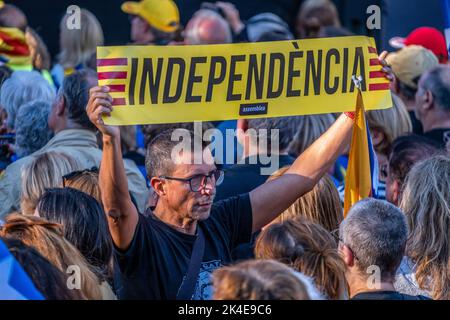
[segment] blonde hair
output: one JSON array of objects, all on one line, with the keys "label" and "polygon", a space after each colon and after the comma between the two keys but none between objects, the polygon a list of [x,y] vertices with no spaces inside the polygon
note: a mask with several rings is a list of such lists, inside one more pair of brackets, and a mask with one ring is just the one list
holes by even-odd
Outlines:
[{"label": "blonde hair", "polygon": [[49,222],[47,220],[37,217],[18,214],[11,214],[7,216],[4,225],[0,227],[0,237],[13,238],[20,240],[26,245],[33,247],[44,257],[65,274],[69,266],[76,266],[80,268],[81,284],[81,292],[86,299],[92,299],[96,300],[102,298],[98,279],[95,274],[91,271],[87,262],[78,250],[67,240],[63,236],[62,225]]},{"label": "blonde hair", "polygon": [[288,267],[278,262],[270,260],[248,260],[235,265],[221,268],[216,270],[213,274],[214,296],[214,300],[311,300],[306,284]]},{"label": "blonde hair", "polygon": [[[312,190],[296,200],[293,204],[278,216],[273,222],[276,223],[280,223],[298,217],[304,217],[312,222],[320,224],[323,227],[330,232],[332,232],[338,228],[343,219],[343,213],[338,191],[335,186],[331,178],[327,174],[319,180]],[[270,176],[268,181],[274,180],[283,175],[289,168],[288,166],[280,169]]]},{"label": "blonde hair", "polygon": [[59,63],[66,69],[75,67],[81,63],[88,63],[89,61],[96,52],[96,47],[104,44],[104,37],[102,27],[94,14],[85,9],[81,9],[80,25],[80,29],[68,29],[67,24],[68,14],[65,15],[61,21],[60,28],[60,46]]},{"label": "blonde hair", "polygon": [[440,155],[425,160],[415,165],[408,174],[400,203],[400,207],[406,215],[410,231],[406,251],[407,255],[416,265],[415,275],[420,288],[431,291],[433,299],[450,299],[450,157]]},{"label": "blonde hair", "polygon": [[345,291],[344,285],[345,281],[345,264],[338,252],[336,242],[331,234],[319,225],[302,218],[289,220],[279,224],[273,224],[263,230],[257,239],[255,249],[255,255],[257,259],[273,259],[283,263],[308,276],[314,279],[315,283],[319,289],[331,299],[338,299],[343,298]]},{"label": "blonde hair", "polygon": [[102,204],[101,193],[99,185],[99,172],[85,171],[73,177],[65,179],[65,187],[69,187],[75,189],[76,189],[89,195],[96,199],[101,206]]},{"label": "blonde hair", "polygon": [[78,162],[73,158],[65,154],[53,151],[49,151],[38,155],[29,163],[22,168],[22,182],[21,209],[24,214],[33,214],[40,198],[45,191],[45,189],[62,186],[63,181],[62,177],[69,173],[80,169]]},{"label": "blonde hair", "polygon": [[319,115],[309,115],[301,116],[297,117],[298,125],[298,129],[292,141],[288,147],[288,153],[297,156],[304,152],[307,148],[325,132],[328,130],[335,121],[335,118],[330,114],[321,114]]},{"label": "blonde hair", "polygon": [[389,154],[393,141],[397,138],[401,136],[412,132],[412,125],[410,117],[404,104],[400,98],[394,94],[392,94],[393,107],[388,109],[376,110],[367,111],[367,120],[371,131],[378,130],[384,134],[384,139],[378,144],[373,146],[376,152],[387,156]]}]

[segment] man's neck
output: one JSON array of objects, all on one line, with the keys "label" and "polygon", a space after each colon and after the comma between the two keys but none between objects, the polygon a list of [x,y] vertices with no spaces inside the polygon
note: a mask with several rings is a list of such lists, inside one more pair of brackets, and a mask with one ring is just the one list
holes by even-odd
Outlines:
[{"label": "man's neck", "polygon": [[163,222],[170,226],[178,231],[186,234],[195,235],[197,225],[197,221],[187,217],[179,217],[179,214],[175,211],[171,210],[168,208],[163,206],[161,202],[159,201],[154,211],[153,212],[155,216]]},{"label": "man's neck", "polygon": [[71,122],[67,122],[67,123],[61,126],[56,128],[53,130],[55,134],[59,133],[59,132],[70,129],[86,129],[81,126],[75,123]]},{"label": "man's neck", "polygon": [[431,118],[431,117],[427,119],[424,119],[422,123],[424,131],[424,132],[428,132],[435,129],[441,129],[450,128],[450,116],[446,115],[439,114]]},{"label": "man's neck", "polygon": [[[378,283],[374,283],[372,284],[370,279],[359,279],[356,281],[350,281],[349,284],[349,294],[350,298],[352,298],[358,294],[368,292],[392,291],[396,291],[395,286],[394,288],[393,282],[389,281],[382,281]],[[369,286],[369,282],[371,285],[373,286]]]}]

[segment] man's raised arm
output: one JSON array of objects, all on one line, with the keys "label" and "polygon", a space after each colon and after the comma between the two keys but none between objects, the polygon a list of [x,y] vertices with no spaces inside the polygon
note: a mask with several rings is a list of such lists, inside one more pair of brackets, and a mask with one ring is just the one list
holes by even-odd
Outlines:
[{"label": "man's raised arm", "polygon": [[138,222],[138,213],[136,208],[133,204],[128,190],[128,184],[123,162],[120,141],[120,131],[118,127],[105,125],[102,119],[103,115],[109,116],[112,110],[112,99],[109,94],[109,87],[95,87],[90,90],[90,98],[87,107],[87,112],[90,119],[103,135],[103,150],[102,159],[100,167],[99,182],[103,205],[108,221],[110,231],[115,245],[119,248],[125,250],[131,242]]},{"label": "man's raised arm", "polygon": [[253,214],[253,232],[257,231],[275,218],[292,204],[293,202],[306,193],[310,191],[321,178],[334,163],[338,157],[350,143],[353,121],[349,116],[342,114],[329,129],[306,150],[300,155],[285,174],[278,178],[262,185],[250,192],[250,197]]}]

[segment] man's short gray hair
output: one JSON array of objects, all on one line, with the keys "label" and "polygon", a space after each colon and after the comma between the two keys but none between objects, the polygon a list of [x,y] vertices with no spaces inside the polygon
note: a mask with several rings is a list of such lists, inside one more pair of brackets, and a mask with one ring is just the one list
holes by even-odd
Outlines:
[{"label": "man's short gray hair", "polygon": [[444,65],[440,65],[426,73],[426,77],[423,83],[423,88],[430,90],[434,98],[435,103],[438,107],[447,112],[450,112],[450,66]]},{"label": "man's short gray hair", "polygon": [[51,107],[50,102],[43,100],[35,100],[20,106],[16,119],[16,136],[15,149],[16,153],[20,158],[31,154],[43,147],[52,137],[52,133],[48,126],[48,119]]},{"label": "man's short gray hair", "polygon": [[362,274],[370,275],[368,268],[372,266],[376,266],[380,268],[382,279],[393,279],[404,255],[408,232],[405,216],[397,207],[385,201],[369,198],[358,202],[351,208],[346,218],[341,224],[340,229],[340,233],[342,241],[353,253],[355,257],[355,263]]},{"label": "man's short gray hair", "polygon": [[0,94],[0,105],[7,111],[7,125],[10,129],[14,129],[17,114],[21,106],[30,101],[38,99],[46,101],[50,103],[52,102],[55,96],[55,91],[40,73],[36,71],[15,71],[10,78],[3,83]]}]

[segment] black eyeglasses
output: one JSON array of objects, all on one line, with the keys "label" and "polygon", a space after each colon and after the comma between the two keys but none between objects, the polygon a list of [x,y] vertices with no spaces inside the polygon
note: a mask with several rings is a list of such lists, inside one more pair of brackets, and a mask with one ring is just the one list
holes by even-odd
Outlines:
[{"label": "black eyeglasses", "polygon": [[208,183],[208,179],[217,186],[223,182],[224,178],[224,171],[216,169],[211,172],[207,175],[201,174],[195,175],[189,178],[179,178],[167,176],[161,176],[158,178],[164,179],[180,181],[185,183],[189,183],[190,189],[193,192],[199,192],[206,187],[207,183]]},{"label": "black eyeglasses", "polygon": [[91,167],[93,168],[81,170],[75,171],[72,172],[67,174],[62,177],[63,185],[64,189],[66,186],[66,181],[69,180],[73,179],[77,177],[86,173],[99,173],[99,169],[96,167]]}]

